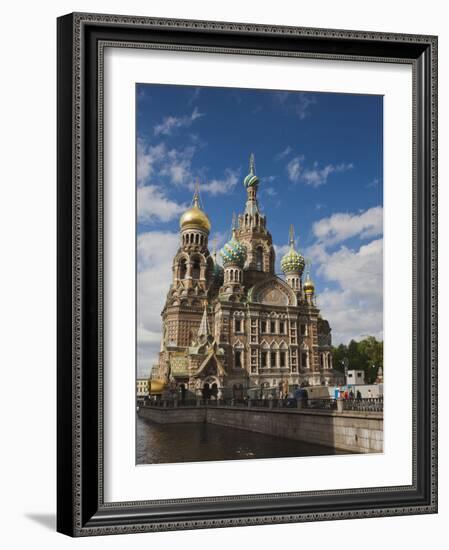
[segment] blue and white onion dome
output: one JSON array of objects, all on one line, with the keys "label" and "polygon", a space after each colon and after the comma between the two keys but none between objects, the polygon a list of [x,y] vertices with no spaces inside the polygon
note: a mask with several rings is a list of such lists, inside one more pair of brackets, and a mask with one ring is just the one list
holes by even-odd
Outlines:
[{"label": "blue and white onion dome", "polygon": [[221,258],[222,258],[223,266],[226,267],[229,265],[235,265],[242,268],[245,262],[247,255],[246,247],[241,243],[237,240],[234,228],[231,240],[224,245],[220,252]]},{"label": "blue and white onion dome", "polygon": [[259,179],[255,173],[255,163],[254,156],[255,155],[251,154],[250,159],[250,170],[249,174],[245,177],[243,182],[245,187],[247,188],[251,187],[256,186],[259,184]]},{"label": "blue and white onion dome", "polygon": [[281,268],[284,274],[291,273],[297,273],[302,274],[305,266],[305,260],[303,256],[295,250],[293,239],[290,242],[290,248],[288,252],[282,257],[281,262]]}]

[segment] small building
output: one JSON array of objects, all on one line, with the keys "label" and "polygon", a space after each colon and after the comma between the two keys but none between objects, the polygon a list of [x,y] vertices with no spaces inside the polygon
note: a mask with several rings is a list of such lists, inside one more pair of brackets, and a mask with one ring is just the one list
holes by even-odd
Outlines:
[{"label": "small building", "polygon": [[365,372],[362,370],[348,370],[347,375],[347,384],[350,385],[361,385],[365,384]]},{"label": "small building", "polygon": [[139,398],[145,397],[149,395],[149,379],[137,379],[136,382],[136,394],[138,398],[141,397]]}]

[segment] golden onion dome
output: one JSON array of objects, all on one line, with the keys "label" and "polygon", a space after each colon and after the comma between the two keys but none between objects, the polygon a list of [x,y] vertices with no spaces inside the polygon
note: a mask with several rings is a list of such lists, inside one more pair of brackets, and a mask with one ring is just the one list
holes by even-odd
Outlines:
[{"label": "golden onion dome", "polygon": [[183,213],[180,219],[180,226],[181,230],[188,229],[193,229],[197,228],[202,229],[207,232],[209,232],[211,227],[210,221],[208,217],[205,213],[199,206],[199,198],[198,191],[195,191],[193,202],[193,206],[191,207]]},{"label": "golden onion dome", "polygon": [[163,380],[159,379],[150,379],[149,384],[149,393],[152,394],[161,394],[165,388],[166,384]]},{"label": "golden onion dome", "polygon": [[301,275],[303,271],[305,266],[305,262],[304,258],[300,253],[296,251],[295,246],[294,233],[293,224],[290,227],[290,236],[289,241],[290,247],[286,254],[282,257],[281,262],[281,268],[284,274],[291,273],[298,273]]},{"label": "golden onion dome", "polygon": [[303,286],[304,292],[307,294],[313,294],[315,290],[315,286],[312,280],[311,280],[309,271],[307,271],[306,278],[306,279]]},{"label": "golden onion dome", "polygon": [[304,269],[305,261],[302,255],[296,251],[292,246],[289,251],[282,257],[281,262],[281,268],[284,273],[288,273],[297,272],[302,273],[303,269]]}]

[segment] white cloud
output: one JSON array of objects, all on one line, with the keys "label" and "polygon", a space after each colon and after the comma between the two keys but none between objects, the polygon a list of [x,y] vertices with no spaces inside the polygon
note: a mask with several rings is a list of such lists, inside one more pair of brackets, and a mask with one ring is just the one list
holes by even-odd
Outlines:
[{"label": "white cloud", "polygon": [[165,145],[161,143],[154,146],[147,146],[142,138],[138,138],[137,143],[137,181],[138,185],[142,185],[152,176],[155,169],[155,165],[163,159],[166,151]]},{"label": "white cloud", "polygon": [[151,223],[158,220],[163,222],[167,222],[178,216],[186,209],[185,205],[179,204],[167,198],[161,189],[153,185],[147,185],[149,186],[139,187],[137,191],[137,215],[139,223]]},{"label": "white cloud", "polygon": [[137,242],[137,269],[140,274],[151,269],[160,269],[164,277],[160,279],[156,278],[157,281],[162,281],[166,283],[167,277],[167,268],[171,273],[171,268],[172,260],[180,244],[180,237],[177,232],[149,231],[138,235]]},{"label": "white cloud", "polygon": [[281,92],[274,93],[275,98],[287,111],[292,112],[302,121],[310,115],[310,106],[317,103],[316,99],[308,93],[300,92],[301,93]]},{"label": "white cloud", "polygon": [[299,156],[292,159],[287,165],[287,172],[290,180],[294,182],[299,182],[302,170],[302,163],[304,159],[304,156]]},{"label": "white cloud", "polygon": [[274,175],[270,175],[268,176],[264,176],[260,177],[260,179],[261,183],[265,185],[265,184],[272,183],[272,182],[277,180],[278,176]]},{"label": "white cloud", "polygon": [[160,314],[164,305],[171,280],[172,266],[172,260],[179,246],[179,233],[154,231],[140,234],[137,240],[137,327],[138,375],[149,374],[151,367],[157,360],[162,334],[162,320]]},{"label": "white cloud", "polygon": [[378,187],[379,183],[379,179],[378,178],[374,178],[365,185],[366,188],[374,188]]},{"label": "white cloud", "polygon": [[[199,142],[183,148],[169,148],[162,142],[156,145],[149,145],[140,137],[137,143],[137,175],[138,185],[152,188],[153,198],[160,199],[164,197],[160,180],[193,190],[197,176],[205,172],[205,168],[194,170],[192,164],[196,151],[205,144]],[[214,196],[232,192],[236,185],[240,174],[238,170],[226,168],[222,178],[215,178],[201,185],[201,191]],[[168,206],[172,207],[170,212],[177,213],[176,205],[172,203],[171,205],[164,204],[164,212]],[[146,195],[150,195],[150,191],[146,191]]]},{"label": "white cloud", "polygon": [[[312,259],[314,272],[331,285],[321,290],[317,288],[317,301],[323,315],[332,324],[333,344],[346,343],[352,338],[359,339],[366,335],[373,335],[382,340],[383,328],[383,241],[381,237],[383,232],[383,208],[379,206],[357,213],[338,213],[315,222],[312,229],[317,241],[305,251],[306,257]],[[375,238],[353,249],[340,243],[354,237],[365,239]],[[337,249],[330,252],[328,248],[340,245]]]},{"label": "white cloud", "polygon": [[190,146],[183,149],[177,149],[173,148],[166,152],[159,174],[161,175],[169,177],[171,182],[177,185],[189,185],[194,178],[193,178],[191,166],[192,160],[196,149],[194,146]]},{"label": "white cloud", "polygon": [[202,90],[200,87],[195,87],[191,96],[189,100],[188,99],[188,104],[191,105],[198,100],[199,97]]},{"label": "white cloud", "polygon": [[301,93],[296,96],[295,95],[294,110],[301,121],[310,115],[310,106],[316,103],[316,99],[308,94]]},{"label": "white cloud", "polygon": [[276,255],[276,259],[280,260],[284,254],[285,255],[287,253],[290,247],[289,244],[280,245],[274,244],[273,245]]},{"label": "white cloud", "polygon": [[314,223],[312,229],[315,236],[322,242],[328,245],[338,243],[355,236],[365,239],[383,234],[383,209],[380,205],[357,214],[349,213],[337,213],[327,218],[324,218]]},{"label": "white cloud", "polygon": [[165,117],[162,122],[154,127],[154,134],[157,136],[162,134],[167,136],[172,134],[174,130],[184,127],[188,127],[192,125],[194,121],[199,118],[204,116],[204,113],[200,113],[197,107],[195,107],[191,115],[185,115],[180,117],[170,116]]},{"label": "white cloud", "polygon": [[278,161],[283,159],[289,155],[292,151],[293,150],[291,146],[287,146],[284,150],[275,155],[275,160],[277,160]]},{"label": "white cloud", "polygon": [[[213,196],[223,194],[227,194],[233,191],[238,181],[239,173],[236,171],[229,169],[225,169],[225,177],[221,179],[213,179],[205,183],[201,184],[200,189],[201,193],[207,193]],[[189,186],[193,189],[193,183]]]},{"label": "white cloud", "polygon": [[301,155],[291,159],[287,165],[287,172],[289,179],[293,182],[302,182],[313,187],[317,187],[327,183],[328,177],[333,173],[344,172],[353,169],[353,163],[328,164],[320,169],[318,162],[314,162],[312,168],[306,167],[304,163],[305,157]]},{"label": "white cloud", "polygon": [[374,294],[377,298],[382,296],[382,285],[378,285],[382,278],[382,263],[383,239],[376,239],[354,251],[342,245],[340,249],[326,257],[326,261],[320,264],[318,271],[326,280],[338,282],[341,288],[345,289],[349,289],[357,294],[361,298],[365,296],[372,297]]},{"label": "white cloud", "polygon": [[138,185],[143,185],[151,180],[152,177],[159,176],[163,176],[168,177],[171,182],[177,185],[182,184],[188,184],[193,179],[191,167],[192,159],[197,148],[193,145],[179,149],[174,148],[168,149],[164,142],[153,145],[146,144],[142,138],[137,139],[137,181]]},{"label": "white cloud", "polygon": [[327,180],[330,174],[334,173],[343,172],[350,170],[354,167],[352,163],[347,164],[343,163],[337,165],[329,164],[323,167],[324,168],[319,168],[318,164],[319,163],[315,162],[312,169],[305,169],[301,175],[301,179],[305,184],[317,187],[327,183]]},{"label": "white cloud", "polygon": [[378,239],[360,247],[358,250],[352,250],[343,246],[337,251],[331,254],[325,254],[325,259],[321,256],[318,260],[317,273],[327,281],[337,283],[339,288],[335,289],[326,288],[318,294],[317,301],[323,316],[329,320],[332,325],[333,344],[346,343],[353,338],[357,340],[366,335],[372,335],[382,340],[383,332],[383,240]]}]

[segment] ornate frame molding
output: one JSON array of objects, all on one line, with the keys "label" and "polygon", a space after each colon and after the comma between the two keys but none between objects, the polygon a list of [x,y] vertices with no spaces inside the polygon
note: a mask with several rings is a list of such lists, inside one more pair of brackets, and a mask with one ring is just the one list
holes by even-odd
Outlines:
[{"label": "ornate frame molding", "polygon": [[[434,36],[293,27],[77,13],[58,18],[58,531],[74,536],[80,536],[292,522],[430,513],[437,512],[437,40]],[[156,501],[105,503],[103,495],[103,178],[103,53],[106,46],[208,52],[232,55],[284,56],[410,64],[413,68],[413,336],[413,482],[411,486],[218,497]]]}]

